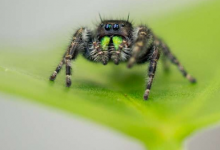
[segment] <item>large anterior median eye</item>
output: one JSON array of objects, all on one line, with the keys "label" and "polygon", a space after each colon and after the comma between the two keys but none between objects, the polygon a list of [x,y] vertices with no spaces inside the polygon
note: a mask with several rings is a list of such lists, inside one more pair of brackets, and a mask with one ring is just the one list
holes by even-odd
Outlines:
[{"label": "large anterior median eye", "polygon": [[110,24],[106,24],[105,26],[105,30],[109,31],[111,29],[112,25]]},{"label": "large anterior median eye", "polygon": [[110,37],[106,36],[101,39],[101,44],[102,50],[107,50],[108,48],[108,46],[110,42]]},{"label": "large anterior median eye", "polygon": [[119,25],[118,24],[114,24],[113,26],[113,30],[116,30],[114,31],[119,30]]},{"label": "large anterior median eye", "polygon": [[116,50],[118,50],[119,46],[122,42],[123,41],[122,37],[118,36],[115,36],[112,38],[115,49]]}]

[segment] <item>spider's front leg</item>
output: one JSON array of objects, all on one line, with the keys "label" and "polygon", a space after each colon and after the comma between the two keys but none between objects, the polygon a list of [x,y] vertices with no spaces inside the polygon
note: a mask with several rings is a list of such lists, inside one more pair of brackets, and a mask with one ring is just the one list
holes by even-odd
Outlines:
[{"label": "spider's front leg", "polygon": [[149,49],[147,49],[151,46],[153,39],[153,37],[151,31],[145,26],[140,26],[136,28],[135,28],[133,32],[134,47],[133,45],[132,50],[132,55],[129,60],[128,63],[128,68],[130,68],[136,63],[138,58],[146,54]]},{"label": "spider's front leg", "polygon": [[51,76],[50,75],[50,80],[53,81],[55,80],[57,75],[60,71],[62,68],[62,67],[66,60],[65,61],[65,57],[66,53],[65,53],[61,61]]},{"label": "spider's front leg", "polygon": [[74,60],[78,54],[80,47],[84,41],[85,43],[88,38],[87,36],[89,36],[88,31],[86,28],[80,28],[80,29],[76,31],[76,32],[73,36],[71,43],[69,47],[65,53],[63,57],[61,62],[60,62],[58,66],[54,72],[50,77],[50,80],[53,81],[54,81],[57,75],[60,71],[64,63],[66,64],[66,85],[68,88],[71,84],[71,69],[72,71],[71,64],[71,60]]}]

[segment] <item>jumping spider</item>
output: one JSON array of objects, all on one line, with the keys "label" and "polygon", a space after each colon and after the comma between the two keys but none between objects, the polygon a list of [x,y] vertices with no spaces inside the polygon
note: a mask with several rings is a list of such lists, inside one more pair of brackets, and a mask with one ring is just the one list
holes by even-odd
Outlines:
[{"label": "jumping spider", "polygon": [[[155,74],[158,61],[160,57],[160,53],[164,54],[164,60],[169,59],[173,64],[177,65],[183,76],[187,78],[191,82],[193,83],[197,81],[193,77],[189,75],[177,59],[170,51],[167,45],[160,39],[156,37],[153,33],[147,26],[143,25],[138,26],[134,28],[129,19],[125,20],[102,20],[101,18],[101,23],[97,26],[96,30],[92,31],[87,28],[81,28],[77,30],[73,36],[71,43],[58,66],[54,72],[50,77],[50,80],[54,81],[57,75],[60,71],[64,63],[66,66],[66,86],[69,87],[71,86],[71,60],[75,60],[79,52],[86,58],[91,61],[100,62],[106,65],[110,61],[114,62],[117,66],[121,62],[128,62],[127,65],[129,69],[135,64],[141,64],[150,61],[148,76],[148,80],[146,85],[146,89],[144,95],[144,99],[147,100]],[[165,64],[165,61],[162,62]]]}]

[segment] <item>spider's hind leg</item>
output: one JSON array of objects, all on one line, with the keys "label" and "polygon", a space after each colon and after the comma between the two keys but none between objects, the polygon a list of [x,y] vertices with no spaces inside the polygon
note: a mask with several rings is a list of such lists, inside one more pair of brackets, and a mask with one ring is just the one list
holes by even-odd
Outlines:
[{"label": "spider's hind leg", "polygon": [[191,83],[195,83],[196,81],[196,79],[194,78],[188,73],[187,72],[181,64],[177,59],[170,51],[169,47],[163,43],[161,41],[161,49],[164,55],[174,64],[178,67],[183,76],[187,78]]}]

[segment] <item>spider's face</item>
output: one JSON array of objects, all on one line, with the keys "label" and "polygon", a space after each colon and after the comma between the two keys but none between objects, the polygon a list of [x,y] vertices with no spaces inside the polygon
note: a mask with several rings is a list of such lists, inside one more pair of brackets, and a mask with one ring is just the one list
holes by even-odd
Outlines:
[{"label": "spider's face", "polygon": [[101,62],[106,65],[108,61],[111,60],[116,64],[120,63],[118,62],[127,60],[130,55],[130,51],[129,46],[131,42],[132,32],[132,25],[130,22],[121,20],[106,20],[101,22],[96,31],[97,41],[94,42],[92,48],[91,47],[92,50],[90,54],[94,61]]},{"label": "spider's face", "polygon": [[126,39],[130,37],[132,29],[132,25],[131,23],[127,21],[113,20],[107,20],[105,21],[104,21],[98,26],[97,33],[98,38],[101,39],[101,38],[106,36],[111,37],[116,36],[120,36],[124,39]]}]

